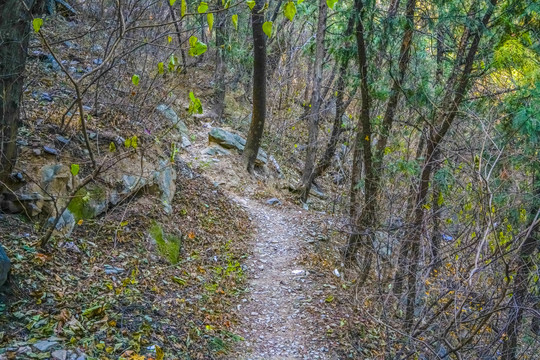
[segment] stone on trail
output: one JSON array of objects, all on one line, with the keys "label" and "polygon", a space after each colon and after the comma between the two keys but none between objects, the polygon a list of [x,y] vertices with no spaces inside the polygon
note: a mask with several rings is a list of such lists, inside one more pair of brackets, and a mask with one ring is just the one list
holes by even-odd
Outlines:
[{"label": "stone on trail", "polygon": [[10,270],[10,265],[11,267],[10,261],[2,246],[0,244],[0,287],[6,282],[8,274]]},{"label": "stone on trail", "polygon": [[272,199],[269,199],[265,202],[269,205],[281,205],[281,201],[279,199],[275,198],[270,198]]},{"label": "stone on trail", "polygon": [[[224,148],[229,149],[237,149],[240,153],[244,150],[246,143],[246,139],[237,134],[230,132],[220,128],[214,127],[209,133],[209,141],[217,144]],[[260,166],[266,164],[268,160],[267,154],[260,148],[256,160],[256,164]]]},{"label": "stone on trail", "polygon": [[34,346],[33,347],[39,351],[44,352],[48,351],[57,345],[58,345],[58,342],[54,341],[45,340],[41,340],[32,345]]}]

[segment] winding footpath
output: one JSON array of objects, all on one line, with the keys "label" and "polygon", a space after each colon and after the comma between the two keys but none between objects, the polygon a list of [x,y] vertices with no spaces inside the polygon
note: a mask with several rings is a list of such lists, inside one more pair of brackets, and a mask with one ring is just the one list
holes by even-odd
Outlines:
[{"label": "winding footpath", "polygon": [[247,271],[249,278],[249,291],[238,307],[243,322],[237,332],[246,339],[237,354],[231,355],[229,359],[254,360],[309,359],[336,359],[329,355],[325,342],[325,329],[316,328],[313,317],[318,315],[309,311],[317,286],[311,276],[298,264],[301,253],[304,228],[302,220],[306,218],[307,212],[278,205],[263,204],[247,199],[235,198],[236,202],[243,206],[250,214],[256,232],[253,254],[247,261]]}]

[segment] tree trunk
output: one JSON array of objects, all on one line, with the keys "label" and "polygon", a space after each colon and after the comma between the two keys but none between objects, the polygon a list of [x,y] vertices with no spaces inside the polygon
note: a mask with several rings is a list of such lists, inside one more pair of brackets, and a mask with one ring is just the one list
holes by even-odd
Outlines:
[{"label": "tree trunk", "polygon": [[319,12],[316,39],[316,53],[314,67],[313,89],[311,98],[310,107],[307,112],[308,126],[308,144],[306,152],[306,158],[301,183],[301,200],[306,203],[311,187],[312,174],[314,169],[317,150],[317,143],[319,127],[320,110],[322,102],[322,98],[321,93],[323,65],[325,51],[324,46],[324,41],[326,28],[327,10],[326,0],[319,0]]},{"label": "tree trunk", "polygon": [[9,176],[13,169],[17,156],[16,138],[20,122],[19,116],[24,78],[23,78],[30,32],[31,17],[27,9],[31,9],[34,4],[34,0],[0,0],[0,36],[2,43],[0,47],[0,190],[9,182]]},{"label": "tree trunk", "polygon": [[[484,29],[487,25],[493,13],[497,0],[493,0],[482,20],[482,24],[475,29],[469,49],[465,58],[457,57],[455,69],[447,85],[445,95],[433,127],[428,138],[425,160],[419,181],[418,192],[416,197],[413,222],[409,236],[411,243],[409,258],[410,267],[407,272],[408,289],[405,322],[406,327],[410,332],[414,323],[414,311],[417,292],[416,285],[417,272],[419,267],[421,236],[424,217],[424,206],[426,202],[429,188],[429,183],[433,169],[435,165],[434,154],[455,119],[460,105],[463,100],[468,88],[474,61]],[[471,34],[470,30],[464,33],[461,49],[465,49]],[[464,59],[464,66],[458,77],[458,69],[462,63]],[[457,80],[457,86],[453,86],[454,80]],[[437,124],[441,124],[437,131]]]},{"label": "tree trunk", "polygon": [[[319,161],[312,174],[310,182],[312,183],[315,179],[323,174],[328,168],[335,153],[339,139],[344,130],[342,123],[342,118],[350,102],[346,103],[344,101],[344,97],[346,86],[346,78],[348,66],[350,58],[346,53],[340,60],[336,90],[336,112],[330,138],[323,156]],[[344,35],[346,37],[350,36],[354,29],[354,16],[351,16],[348,23],[347,29]],[[348,49],[351,45],[347,42],[344,46]]]},{"label": "tree trunk", "polygon": [[252,118],[243,155],[244,162],[248,172],[252,173],[260,145],[263,133],[266,114],[266,36],[263,31],[262,26],[264,22],[264,13],[260,12],[264,5],[264,0],[258,0],[252,11],[251,18],[253,36],[254,50],[253,93],[253,101]]},{"label": "tree trunk", "polygon": [[[367,241],[369,241],[369,229],[374,220],[373,216],[376,210],[371,200],[374,193],[376,184],[373,183],[373,160],[371,143],[372,137],[372,129],[370,119],[370,110],[371,100],[369,92],[368,76],[367,53],[365,42],[364,26],[362,20],[364,6],[361,0],[356,0],[355,3],[357,17],[356,34],[360,79],[361,103],[361,107],[357,130],[353,160],[353,165],[350,195],[351,209],[351,219],[355,226],[353,233],[349,236],[348,243],[345,254],[345,259],[352,260],[361,243],[362,239],[367,237]],[[363,165],[365,173],[365,184],[364,207],[360,215],[358,215],[360,188],[360,176],[362,165],[360,158],[361,153],[363,156]],[[372,253],[366,250],[362,280],[367,272],[366,268],[370,263]]]},{"label": "tree trunk", "polygon": [[216,104],[215,111],[219,122],[222,120],[225,104],[225,92],[226,88],[225,81],[226,68],[225,57],[225,30],[226,18],[225,13],[221,12],[215,13],[216,19],[216,58],[215,79],[214,100]]}]

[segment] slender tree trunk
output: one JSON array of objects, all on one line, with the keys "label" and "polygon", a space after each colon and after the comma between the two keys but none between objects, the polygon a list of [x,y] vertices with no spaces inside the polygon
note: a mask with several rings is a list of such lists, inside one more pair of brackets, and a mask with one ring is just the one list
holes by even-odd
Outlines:
[{"label": "slender tree trunk", "polygon": [[216,104],[215,111],[219,122],[222,120],[225,104],[225,95],[226,91],[225,78],[226,71],[225,54],[225,34],[226,14],[222,12],[218,12],[216,15],[216,57],[215,80],[214,99]]},{"label": "slender tree trunk", "polygon": [[252,173],[261,142],[263,133],[266,114],[266,36],[261,28],[264,21],[264,13],[260,12],[264,5],[264,0],[258,0],[252,11],[251,18],[254,47],[253,93],[253,101],[252,118],[243,155],[245,165],[249,173]]},{"label": "slender tree trunk", "polygon": [[171,18],[174,23],[175,28],[177,35],[180,52],[181,56],[182,66],[182,72],[186,72],[186,65],[185,52],[182,47],[183,43],[182,38],[182,27],[183,19],[180,19],[180,21],[178,21],[173,7],[169,1],[169,6],[170,14]]},{"label": "slender tree trunk", "polygon": [[[373,160],[371,143],[372,139],[372,130],[370,118],[370,112],[371,100],[369,92],[368,76],[367,53],[365,42],[364,23],[363,25],[362,17],[364,10],[364,3],[360,0],[355,0],[357,19],[355,35],[356,35],[360,78],[361,106],[358,124],[353,157],[353,165],[350,195],[351,209],[351,219],[355,225],[355,229],[348,239],[348,245],[345,254],[345,259],[352,260],[363,238],[369,239],[369,229],[374,220],[373,216],[376,210],[373,206],[372,196],[375,192],[375,187],[373,173]],[[362,165],[360,158],[361,153],[363,156],[363,165],[365,173],[365,183],[364,208],[359,216],[358,212],[360,196],[360,176]],[[366,262],[370,264],[371,253],[366,250]],[[366,265],[364,261],[364,274]]]},{"label": "slender tree trunk", "polygon": [[[312,174],[310,182],[312,182],[318,177],[322,175],[328,168],[335,153],[339,139],[344,130],[342,123],[342,118],[350,102],[346,103],[344,102],[344,98],[346,86],[346,78],[348,66],[350,59],[348,55],[343,55],[339,62],[339,68],[336,89],[336,112],[333,124],[331,135],[323,156],[319,161]],[[347,37],[351,35],[354,29],[354,16],[351,16],[348,23],[347,29],[344,35]],[[350,44],[346,42],[345,48],[349,48]]]},{"label": "slender tree trunk", "polygon": [[24,74],[30,31],[31,15],[28,11],[34,4],[34,0],[0,0],[0,37],[1,41],[0,52],[0,182],[0,191],[4,185],[9,182],[9,177],[17,158],[17,149],[16,140],[20,122],[19,116],[24,78]]},{"label": "slender tree trunk", "polygon": [[323,65],[325,51],[324,46],[324,41],[326,28],[327,10],[327,5],[325,0],[319,0],[319,10],[317,31],[316,38],[316,53],[314,67],[313,90],[311,98],[310,107],[307,112],[307,118],[309,123],[308,128],[308,144],[306,152],[306,157],[301,182],[301,200],[306,203],[311,187],[311,181],[316,159],[320,112],[322,102],[322,98],[321,94]]}]

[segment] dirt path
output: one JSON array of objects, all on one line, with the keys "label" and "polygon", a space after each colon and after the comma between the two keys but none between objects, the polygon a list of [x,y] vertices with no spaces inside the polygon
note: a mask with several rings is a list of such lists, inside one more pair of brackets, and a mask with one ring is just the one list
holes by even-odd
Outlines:
[{"label": "dirt path", "polygon": [[308,213],[297,209],[291,209],[278,205],[270,205],[250,200],[237,198],[236,201],[247,209],[251,216],[256,235],[252,256],[248,260],[249,291],[238,307],[243,323],[239,332],[245,339],[242,350],[231,358],[244,360],[277,359],[334,359],[328,353],[328,349],[325,345],[325,329],[313,329],[313,324],[318,323],[313,317],[318,315],[306,310],[320,291],[309,274],[298,263],[304,230],[303,221]]}]

